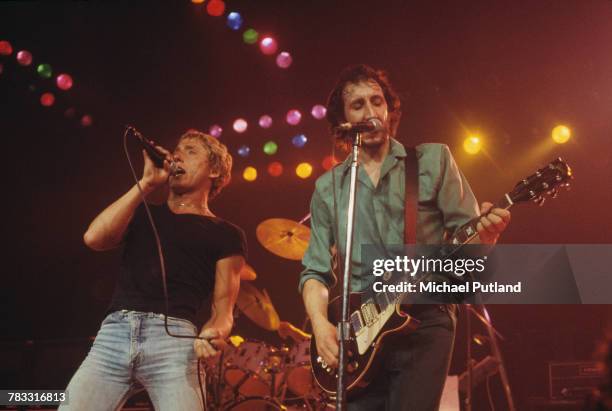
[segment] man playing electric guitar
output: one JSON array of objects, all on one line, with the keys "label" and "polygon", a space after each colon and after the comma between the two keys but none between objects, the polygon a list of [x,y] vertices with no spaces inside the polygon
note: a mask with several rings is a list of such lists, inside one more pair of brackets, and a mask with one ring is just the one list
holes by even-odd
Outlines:
[{"label": "man playing electric guitar", "polygon": [[[377,119],[383,124],[382,130],[363,133],[360,153],[354,239],[351,269],[351,291],[366,291],[359,286],[370,282],[362,281],[372,270],[361,261],[361,244],[387,245],[404,243],[405,147],[394,138],[401,117],[400,100],[383,73],[364,65],[345,68],[329,97],[327,118],[333,131],[340,123],[353,123]],[[388,410],[437,411],[450,360],[456,324],[455,307],[448,305],[417,305],[411,314],[421,322],[416,331],[393,339],[381,358],[382,368],[372,383],[357,396],[349,397],[348,410]],[[336,249],[341,257],[345,252],[350,158],[318,178],[311,202],[311,236],[308,249],[303,259],[304,270],[301,275],[299,287],[311,322],[318,353],[329,367],[337,366],[338,342],[336,325],[328,320],[329,289],[337,282],[332,269],[332,250]],[[492,207],[492,203],[483,203],[480,209],[469,185],[457,166],[447,146],[440,144],[423,144],[416,147],[419,175],[418,206],[416,238],[418,244],[441,244],[445,234],[450,234],[473,218],[482,215],[477,227],[478,235],[474,242],[494,244],[511,219],[509,211]]]}]

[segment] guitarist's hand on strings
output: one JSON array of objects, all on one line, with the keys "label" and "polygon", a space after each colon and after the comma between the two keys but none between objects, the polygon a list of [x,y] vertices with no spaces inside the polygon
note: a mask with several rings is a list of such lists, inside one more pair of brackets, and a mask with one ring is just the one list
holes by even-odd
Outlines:
[{"label": "guitarist's hand on strings", "polygon": [[477,229],[480,240],[480,243],[485,244],[494,245],[497,241],[500,235],[506,228],[511,219],[511,215],[508,210],[499,208],[493,208],[493,204],[489,202],[482,202],[480,211],[481,217],[477,225]]},{"label": "guitarist's hand on strings", "polygon": [[339,344],[338,341],[337,328],[325,318],[321,318],[315,321],[312,321],[313,331],[318,353],[323,359],[328,366],[333,368],[337,367],[338,363]]}]

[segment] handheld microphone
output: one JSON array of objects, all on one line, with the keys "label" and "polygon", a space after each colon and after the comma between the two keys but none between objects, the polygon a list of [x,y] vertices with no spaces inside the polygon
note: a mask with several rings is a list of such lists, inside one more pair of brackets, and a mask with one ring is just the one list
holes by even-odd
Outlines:
[{"label": "handheld microphone", "polygon": [[[164,168],[164,162],[166,158],[165,154],[158,151],[153,142],[149,140],[140,133],[135,127],[131,126],[127,126],[127,131],[135,137],[142,147],[147,153],[156,167],[159,168]],[[169,171],[172,176],[176,175],[178,170],[177,164],[172,160],[170,163]]]},{"label": "handheld microphone", "polygon": [[383,125],[381,121],[376,118],[372,118],[368,120],[360,122],[352,123],[348,122],[340,124],[334,128],[336,131],[345,132],[355,133],[366,132],[370,132],[383,130]]}]

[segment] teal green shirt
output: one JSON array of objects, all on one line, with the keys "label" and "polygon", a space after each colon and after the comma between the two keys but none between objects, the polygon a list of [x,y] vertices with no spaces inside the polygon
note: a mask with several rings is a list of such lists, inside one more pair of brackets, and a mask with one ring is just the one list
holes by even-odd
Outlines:
[{"label": "teal green shirt", "polygon": [[[362,291],[365,284],[370,284],[370,267],[361,262],[361,245],[367,244],[376,247],[378,255],[384,255],[386,245],[404,244],[405,147],[396,140],[391,138],[390,150],[382,165],[379,182],[375,188],[363,167],[359,168],[351,274],[351,290]],[[459,169],[446,144],[421,144],[416,147],[419,171],[419,188],[416,236],[418,244],[442,244],[445,233],[452,234],[458,228],[479,214],[478,203],[466,179]],[[328,288],[335,285],[336,277],[332,268],[332,253],[338,248],[341,256],[345,256],[347,209],[350,178],[350,155],[344,162],[318,178],[311,202],[311,235],[309,245],[302,261],[304,268],[300,278],[299,291],[308,279],[313,278],[325,284]],[[332,172],[335,179],[335,185],[339,239],[335,236],[334,185]]]}]

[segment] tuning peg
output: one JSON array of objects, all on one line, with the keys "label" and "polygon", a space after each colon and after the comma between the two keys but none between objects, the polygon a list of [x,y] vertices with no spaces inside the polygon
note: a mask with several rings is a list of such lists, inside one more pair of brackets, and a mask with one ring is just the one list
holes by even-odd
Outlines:
[{"label": "tuning peg", "polygon": [[533,199],[534,203],[538,205],[538,206],[542,206],[545,200],[545,198],[541,196],[539,196]]}]

